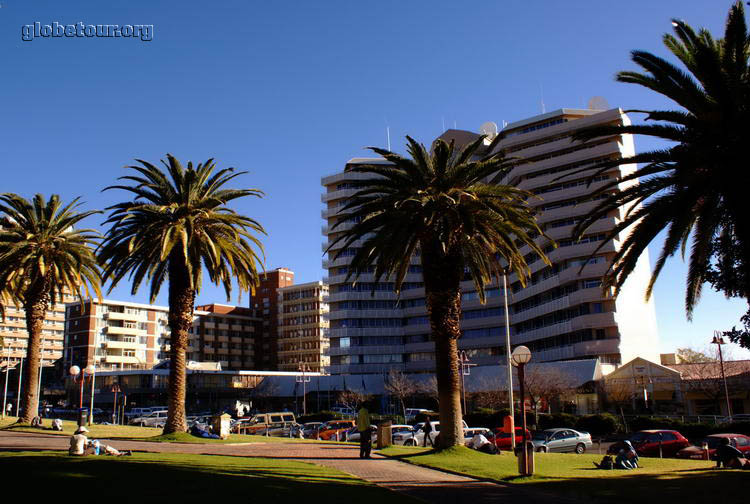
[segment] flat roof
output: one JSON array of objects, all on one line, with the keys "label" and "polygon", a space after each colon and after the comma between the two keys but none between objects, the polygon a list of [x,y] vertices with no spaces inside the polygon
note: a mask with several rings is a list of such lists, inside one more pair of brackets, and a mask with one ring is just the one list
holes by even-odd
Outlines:
[{"label": "flat roof", "polygon": [[593,115],[606,111],[604,110],[578,109],[567,108],[562,108],[551,112],[542,114],[507,124],[503,129],[504,132],[513,129],[518,128],[523,126],[566,115]]}]

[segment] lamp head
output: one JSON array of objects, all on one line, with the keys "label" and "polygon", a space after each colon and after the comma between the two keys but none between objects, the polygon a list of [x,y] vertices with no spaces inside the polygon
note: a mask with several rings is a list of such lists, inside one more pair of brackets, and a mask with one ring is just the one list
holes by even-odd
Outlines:
[{"label": "lamp head", "polygon": [[517,366],[527,364],[531,359],[531,353],[529,349],[525,346],[522,345],[515,348],[512,353],[511,356],[512,363]]},{"label": "lamp head", "polygon": [[80,374],[81,370],[79,366],[74,365],[70,367],[69,370],[70,375],[74,376],[74,377]]},{"label": "lamp head", "polygon": [[91,375],[93,375],[95,372],[95,367],[93,364],[89,364],[85,369],[85,373]]}]

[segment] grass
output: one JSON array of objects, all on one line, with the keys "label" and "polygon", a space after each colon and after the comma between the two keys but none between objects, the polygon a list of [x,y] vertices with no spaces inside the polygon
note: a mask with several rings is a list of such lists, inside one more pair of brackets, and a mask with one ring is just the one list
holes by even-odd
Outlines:
[{"label": "grass", "polygon": [[[104,499],[108,502],[225,502],[290,502],[295,501],[336,503],[380,504],[387,499],[390,504],[415,503],[410,498],[387,490],[333,469],[291,460],[165,453],[161,454],[134,453],[132,457],[73,457],[57,452],[22,452],[0,452],[0,472],[7,483],[27,481],[33,473],[33,486],[50,496],[54,495],[79,500]],[[10,502],[13,496],[29,490],[23,485],[4,485],[3,498]]]},{"label": "grass", "polygon": [[714,470],[713,462],[673,459],[641,458],[642,467],[634,471],[616,470],[597,470],[592,462],[599,462],[603,456],[595,454],[536,454],[536,475],[529,477],[519,477],[517,469],[517,459],[507,451],[498,456],[489,455],[461,447],[439,452],[423,448],[390,447],[381,451],[382,454],[415,464],[480,478],[522,485],[548,493],[598,501],[626,500],[645,504],[683,501],[693,503],[735,502],[739,496],[742,483],[750,482],[750,474],[734,470]]}]

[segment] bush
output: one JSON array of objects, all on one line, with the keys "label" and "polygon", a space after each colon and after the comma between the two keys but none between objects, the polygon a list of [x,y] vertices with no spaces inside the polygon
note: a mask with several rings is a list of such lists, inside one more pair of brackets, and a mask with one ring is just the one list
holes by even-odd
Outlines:
[{"label": "bush", "polygon": [[539,415],[539,424],[537,427],[538,430],[543,430],[552,428],[567,427],[572,427],[576,425],[576,416],[568,413],[556,413],[548,415]]},{"label": "bush", "polygon": [[614,415],[607,413],[600,414],[595,414],[578,417],[575,426],[576,430],[588,432],[594,436],[602,436],[616,433],[622,430],[622,426],[619,418]]}]

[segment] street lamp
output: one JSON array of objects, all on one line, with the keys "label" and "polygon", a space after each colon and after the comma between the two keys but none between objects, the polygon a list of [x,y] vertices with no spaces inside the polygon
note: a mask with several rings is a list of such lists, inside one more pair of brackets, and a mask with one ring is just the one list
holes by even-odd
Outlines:
[{"label": "street lamp", "polygon": [[117,422],[118,424],[116,410],[117,412],[117,393],[121,391],[120,387],[118,383],[116,383],[111,386],[111,390],[114,394],[113,408],[112,415],[112,422],[113,424],[117,424]]},{"label": "street lamp", "polygon": [[310,372],[310,367],[306,365],[302,362],[299,362],[298,368],[300,373],[296,378],[296,383],[302,383],[303,389],[303,415],[306,415],[306,384],[311,381],[311,377],[306,375],[306,373]]},{"label": "street lamp", "polygon": [[461,350],[459,353],[459,361],[461,368],[461,387],[462,397],[463,411],[463,415],[467,414],[466,400],[465,387],[464,376],[470,375],[470,368],[477,365],[469,362],[470,360],[465,350]]},{"label": "street lamp", "polygon": [[725,342],[719,331],[714,331],[714,335],[713,339],[711,343],[717,345],[720,363],[721,373],[724,386],[725,396],[727,411],[727,415],[730,423],[732,420],[732,415],[728,392],[727,382],[725,375],[721,345],[725,344]]},{"label": "street lamp", "polygon": [[[522,415],[522,434],[523,438],[522,455],[522,463],[519,472],[523,475],[531,475],[528,461],[527,438],[526,434],[527,428],[526,421],[525,398],[524,375],[524,367],[531,359],[531,351],[525,346],[521,345],[514,349],[511,356],[513,364],[518,367],[518,375],[520,390],[520,399]],[[515,433],[511,433],[513,438]]]},{"label": "street lamp", "polygon": [[510,427],[511,441],[511,447],[514,451],[516,447],[515,435],[514,412],[511,354],[510,343],[510,326],[508,302],[507,275],[506,269],[504,267],[503,272],[504,304],[505,320],[505,339],[506,361],[506,367],[507,387],[509,406]]},{"label": "street lamp", "polygon": [[93,375],[95,371],[95,367],[90,364],[86,368],[82,370],[79,366],[74,365],[70,367],[69,372],[72,377],[73,382],[80,381],[79,404],[79,409],[82,409],[83,391],[83,387],[86,375]]}]

